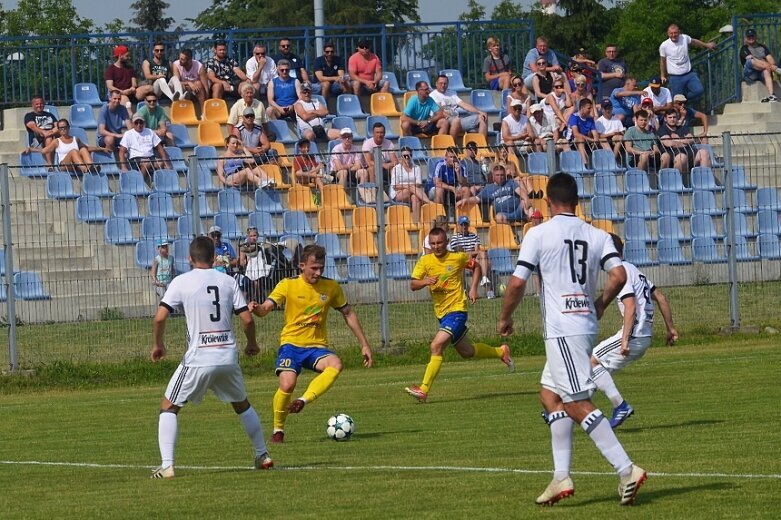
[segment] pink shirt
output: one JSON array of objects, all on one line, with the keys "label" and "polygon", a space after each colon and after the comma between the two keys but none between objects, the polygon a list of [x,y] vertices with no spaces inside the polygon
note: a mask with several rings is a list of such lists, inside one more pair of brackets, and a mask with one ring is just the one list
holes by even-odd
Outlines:
[{"label": "pink shirt", "polygon": [[357,76],[361,79],[372,81],[375,79],[376,72],[381,69],[381,64],[379,59],[376,54],[369,54],[369,60],[365,60],[359,52],[357,52],[350,56],[348,63],[348,71],[355,71]]},{"label": "pink shirt", "polygon": [[178,70],[180,79],[182,81],[186,81],[191,82],[200,80],[200,72],[202,65],[199,61],[192,59],[190,69],[186,69],[181,65],[180,60],[176,60],[173,64],[174,68]]}]

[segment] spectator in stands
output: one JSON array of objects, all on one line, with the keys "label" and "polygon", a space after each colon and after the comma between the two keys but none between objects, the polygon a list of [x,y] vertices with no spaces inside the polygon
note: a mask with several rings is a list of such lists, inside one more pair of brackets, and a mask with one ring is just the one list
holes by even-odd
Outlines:
[{"label": "spectator in stands", "polygon": [[687,99],[683,94],[678,94],[673,97],[673,109],[678,113],[678,127],[691,128],[697,120],[702,127],[701,131],[697,136],[699,143],[707,143],[707,138],[709,126],[708,123],[708,116],[704,113],[697,110],[692,107],[687,107]]},{"label": "spectator in stands", "polygon": [[528,119],[528,131],[529,136],[532,140],[534,151],[543,152],[547,150],[548,139],[552,139],[557,151],[568,149],[567,141],[562,138],[555,116],[544,111],[542,105],[538,104],[533,104],[530,108],[531,115]]},{"label": "spectator in stands", "polygon": [[596,124],[594,119],[591,115],[592,111],[592,102],[587,99],[583,99],[580,104],[579,110],[570,116],[568,124],[571,134],[570,140],[575,146],[579,152],[583,160],[584,165],[589,164],[589,153],[599,146],[599,136],[596,129]]},{"label": "spectator in stands", "polygon": [[267,176],[260,166],[255,166],[255,161],[242,150],[242,143],[240,139],[234,135],[230,135],[225,140],[227,151],[217,160],[217,175],[222,185],[229,187],[240,187],[246,185],[259,188],[274,187],[274,181]]},{"label": "spectator in stands", "polygon": [[151,86],[154,93],[158,98],[163,95],[174,101],[184,96],[184,90],[178,77],[173,74],[171,64],[166,58],[164,53],[165,49],[163,42],[158,41],[153,44],[153,55],[151,59],[144,60],[142,64],[142,71],[144,78],[139,83],[140,86]]},{"label": "spectator in stands", "polygon": [[301,82],[297,79],[290,77],[291,67],[290,63],[286,59],[282,59],[276,63],[278,76],[274,78],[268,83],[267,90],[268,102],[267,115],[269,119],[295,119],[296,115],[294,106],[300,96]]},{"label": "spectator in stands", "polygon": [[571,97],[575,110],[577,110],[582,99],[589,99],[592,103],[592,117],[597,118],[598,116],[596,105],[593,95],[589,89],[588,89],[586,77],[579,73],[574,79],[575,91],[572,92]]},{"label": "spectator in stands", "polygon": [[168,128],[170,121],[163,108],[159,106],[158,97],[154,92],[150,92],[144,99],[145,104],[138,111],[144,119],[146,127],[156,133],[165,144],[166,142],[173,143],[174,139],[173,135]]},{"label": "spectator in stands", "polygon": [[464,197],[468,197],[470,193],[468,188],[463,187],[461,166],[458,160],[458,150],[454,147],[448,147],[445,154],[445,158],[438,161],[433,170],[429,174],[427,186],[427,194],[429,198],[440,204],[444,205],[448,208],[452,207],[454,202]]},{"label": "spectator in stands", "polygon": [[258,42],[253,49],[253,54],[247,61],[245,65],[246,73],[248,80],[256,93],[261,97],[266,95],[268,82],[277,76],[277,69],[275,60],[266,54],[266,46]]},{"label": "spectator in stands", "polygon": [[205,66],[208,79],[211,85],[210,90],[211,98],[223,98],[227,96],[235,98],[235,94],[239,92],[240,83],[248,81],[246,74],[241,69],[238,62],[235,59],[228,56],[227,42],[223,40],[219,40],[215,43],[214,50],[214,55],[206,61]]},{"label": "spectator in stands", "polygon": [[326,130],[326,126],[325,119],[329,114],[327,106],[320,103],[319,99],[313,99],[312,94],[312,86],[307,82],[301,83],[300,94],[300,98],[295,102],[294,107],[299,135],[311,141],[317,141],[326,142],[329,140],[338,139],[340,134],[339,130],[333,128]]},{"label": "spectator in stands", "polygon": [[659,129],[660,125],[660,116],[655,115],[654,110],[653,99],[646,96],[642,98],[640,105],[640,109],[645,110],[649,115],[649,128],[655,133]]},{"label": "spectator in stands", "polygon": [[158,254],[154,257],[150,271],[150,276],[154,290],[159,299],[162,299],[170,283],[176,275],[174,260],[173,256],[169,254],[169,243],[167,239],[162,239],[157,242],[157,250]]},{"label": "spectator in stands", "polygon": [[362,146],[363,158],[364,163],[367,169],[367,176],[370,182],[376,182],[376,176],[374,156],[374,149],[379,147],[382,151],[382,162],[381,166],[383,173],[384,186],[388,184],[390,180],[390,172],[399,162],[396,154],[394,145],[389,139],[385,138],[386,133],[386,129],[383,123],[379,122],[375,122],[372,128],[372,137],[364,141]]},{"label": "spectator in stands", "polygon": [[257,228],[253,227],[248,227],[247,232],[246,241],[239,246],[239,258],[238,263],[240,268],[249,282],[245,284],[245,299],[248,301],[263,301],[266,293],[270,291],[273,287],[273,280],[271,276],[272,266],[266,261],[264,248],[259,238],[259,234]]},{"label": "spectator in stands", "polygon": [[497,38],[489,37],[486,42],[488,52],[488,56],[483,60],[482,72],[490,90],[502,90],[510,87],[512,74],[512,63],[508,54],[501,49],[501,41]]},{"label": "spectator in stands", "polygon": [[675,24],[670,24],[667,30],[668,39],[659,46],[660,62],[660,78],[663,83],[669,82],[670,89],[672,94],[684,94],[693,104],[703,95],[704,89],[697,75],[692,69],[689,54],[689,44],[712,51],[717,45],[713,42],[703,42],[681,33],[679,27]]},{"label": "spectator in stands", "polygon": [[161,140],[157,134],[145,126],[144,116],[136,112],[131,118],[132,128],[123,134],[119,144],[119,170],[126,171],[131,168],[141,172],[150,185],[152,173],[158,160],[155,156],[155,151],[165,168],[172,168],[167,153]]},{"label": "spectator in stands", "polygon": [[[600,99],[610,97],[615,90],[624,87],[628,69],[624,59],[618,56],[618,48],[616,44],[610,43],[605,47],[605,57],[601,59],[596,66],[601,78],[600,89],[598,95]],[[622,115],[615,112],[616,116]],[[622,116],[626,117],[626,113]]]},{"label": "spectator in stands", "polygon": [[345,66],[343,58],[336,54],[335,45],[329,42],[325,44],[323,48],[324,54],[316,58],[314,64],[314,80],[315,84],[319,84],[321,93],[326,99],[331,96],[337,96],[343,93],[352,93],[352,87],[349,76],[345,74]]},{"label": "spectator in stands", "polygon": [[31,151],[42,153],[44,157],[56,154],[58,167],[59,171],[68,171],[74,173],[86,173],[91,171],[95,171],[91,154],[92,151],[109,152],[106,148],[88,146],[78,138],[70,135],[70,124],[68,120],[63,118],[56,123],[56,130],[59,136],[52,139],[44,148],[36,147],[29,147],[25,152],[27,153]]},{"label": "spectator in stands", "polygon": [[447,134],[449,129],[448,121],[443,109],[429,96],[430,90],[429,85],[424,81],[420,81],[415,84],[417,96],[411,97],[401,116],[400,121],[401,130],[404,135],[415,135],[419,134],[432,135],[436,133],[442,135]]},{"label": "spectator in stands", "polygon": [[532,80],[534,75],[538,70],[540,62],[544,60],[547,72],[563,74],[563,69],[559,63],[555,52],[548,47],[548,41],[545,37],[541,36],[536,39],[536,46],[528,51],[524,61],[522,73],[526,86],[530,91],[533,89]]},{"label": "spectator in stands", "polygon": [[523,106],[521,111],[523,115],[529,116],[528,109],[533,102],[532,96],[530,95],[529,91],[526,87],[522,77],[516,74],[511,77],[511,89],[505,101],[505,106],[509,107],[514,100],[518,100],[522,102]]},{"label": "spectator in stands", "polygon": [[596,127],[602,149],[612,150],[617,160],[620,160],[622,145],[622,141],[625,129],[620,119],[616,118],[612,113],[612,104],[609,99],[604,99],[601,104],[602,114],[596,121]]},{"label": "spectator in stands", "polygon": [[293,170],[297,183],[317,189],[321,191],[326,183],[330,183],[330,177],[325,170],[325,164],[319,162],[317,158],[314,154],[310,154],[311,141],[307,138],[303,138],[298,141],[298,155],[294,158],[293,165]]},{"label": "spectator in stands", "polygon": [[491,277],[492,278],[490,262],[477,234],[470,231],[470,220],[468,216],[463,215],[458,218],[458,226],[450,239],[447,247],[449,251],[462,252],[468,253],[472,261],[476,261],[480,266],[483,274],[480,285],[486,288],[486,299],[492,299],[495,297],[492,287]]},{"label": "spectator in stands", "polygon": [[[486,113],[478,109],[471,104],[461,99],[456,92],[448,90],[449,82],[449,78],[445,74],[440,74],[436,81],[436,89],[430,93],[430,97],[443,109],[448,121],[450,135],[456,138],[466,132],[477,132],[487,137],[487,123],[488,117]],[[458,112],[458,107],[470,113],[470,115],[462,117]]]},{"label": "spectator in stands", "polygon": [[235,251],[230,243],[222,240],[222,229],[218,226],[214,225],[209,228],[208,233],[215,246],[215,256],[213,264],[213,268],[221,272],[232,275],[234,269],[238,264],[238,259]]},{"label": "spectator in stands", "polygon": [[[41,95],[34,95],[32,99],[32,111],[25,114],[24,121],[28,136],[27,140],[30,147],[46,149],[54,140],[58,136],[56,116],[45,110],[45,98]],[[54,151],[48,151],[44,153],[44,158],[47,164],[54,164]]]},{"label": "spectator in stands", "polygon": [[588,58],[584,48],[580,48],[575,55],[570,60],[565,72],[567,84],[568,82],[572,93],[576,89],[575,80],[578,76],[583,76],[586,82],[585,90],[593,95],[594,93],[594,78],[596,63],[592,60]]},{"label": "spectator in stands", "polygon": [[97,142],[98,146],[103,147],[109,150],[113,153],[116,149],[116,145],[123,136],[124,133],[131,128],[130,116],[126,107],[121,104],[122,95],[117,89],[110,93],[108,103],[100,108],[97,119],[98,125],[98,131]]},{"label": "spectator in stands", "polygon": [[353,137],[352,130],[346,127],[341,129],[340,134],[342,142],[334,147],[332,151],[331,166],[331,171],[334,172],[341,185],[345,188],[368,182],[368,173],[363,163],[362,154],[359,150],[353,147]]},{"label": "spectator in stands", "polygon": [[412,149],[406,146],[401,148],[401,161],[392,168],[389,186],[390,197],[396,203],[410,203],[413,222],[417,224],[420,222],[420,216],[421,206],[431,202],[422,187],[422,179],[420,167],[412,161]]},{"label": "spectator in stands", "polygon": [[183,48],[179,54],[179,59],[173,63],[173,75],[178,78],[183,88],[185,97],[195,97],[201,107],[206,99],[209,91],[208,84],[208,79],[205,66],[200,62],[192,58],[192,49],[188,48]]},{"label": "spectator in stands", "polygon": [[241,118],[248,107],[254,111],[255,117],[255,123],[261,125],[268,136],[267,113],[265,105],[255,97],[256,91],[254,86],[248,83],[241,85],[241,98],[232,105],[227,122],[228,134],[234,133],[234,127],[241,123]]},{"label": "spectator in stands", "polygon": [[570,117],[576,110],[571,96],[567,88],[567,84],[563,78],[558,78],[552,84],[552,92],[540,100],[539,102],[546,114],[554,116],[557,120],[562,132],[566,127]]},{"label": "spectator in stands", "polygon": [[776,63],[768,48],[764,45],[757,42],[757,34],[754,28],[746,29],[744,44],[740,49],[739,54],[743,68],[743,79],[746,81],[763,81],[768,91],[769,95],[761,100],[761,102],[778,102],[779,100],[774,91],[773,78],[774,71],[778,75],[781,81],[781,68]]},{"label": "spectator in stands", "polygon": [[353,92],[357,95],[369,95],[375,92],[388,92],[390,86],[388,82],[382,79],[383,68],[379,58],[371,49],[371,42],[367,40],[363,40],[358,43],[356,52],[349,57],[348,62],[348,68]]},{"label": "spectator in stands", "polygon": [[465,151],[465,156],[461,162],[462,174],[461,181],[464,188],[468,189],[471,196],[476,195],[487,184],[488,162],[488,158],[483,162],[478,159],[478,147],[476,141],[470,141],[466,144]]},{"label": "spectator in stands", "polygon": [[241,123],[234,127],[232,134],[238,138],[242,144],[243,152],[253,157],[255,164],[270,163],[276,162],[278,154],[275,150],[271,149],[271,145],[265,130],[263,126],[255,123],[256,119],[256,112],[253,108],[249,107],[244,109]]},{"label": "spectator in stands", "polygon": [[658,139],[655,133],[649,126],[649,119],[654,118],[653,114],[641,109],[635,115],[634,119],[635,125],[629,127],[625,133],[623,141],[627,153],[628,161],[628,165],[634,167],[644,170],[648,173],[649,167],[658,168],[659,160],[661,155],[658,144]]},{"label": "spectator in stands", "polygon": [[526,220],[530,207],[527,189],[514,179],[508,179],[505,166],[500,164],[495,164],[492,168],[493,181],[487,184],[483,190],[475,196],[466,197],[457,202],[456,206],[461,207],[467,204],[490,204],[494,211],[494,220],[498,223],[522,222]]},{"label": "spectator in stands", "polygon": [[650,97],[653,103],[653,112],[659,116],[663,116],[668,110],[672,108],[672,95],[670,90],[662,86],[662,81],[660,77],[652,77],[648,86],[643,91],[645,97]]},{"label": "spectator in stands", "polygon": [[662,146],[661,168],[675,167],[684,175],[684,183],[688,185],[687,179],[690,166],[710,166],[710,159],[706,149],[694,150],[695,141],[688,128],[678,127],[678,113],[672,108],[665,113],[664,124],[660,127],[657,133]]},{"label": "spectator in stands", "polygon": [[509,104],[509,114],[501,120],[501,135],[502,143],[512,148],[515,154],[519,155],[528,151],[532,143],[532,138],[529,132],[528,125],[528,118],[522,114],[524,105],[522,101],[515,99]]},{"label": "spectator in stands", "polygon": [[520,164],[518,160],[518,157],[507,144],[501,143],[496,149],[494,161],[494,164],[500,164],[505,167],[506,174],[509,179],[522,179],[526,174],[520,171]]},{"label": "spectator in stands", "polygon": [[273,58],[279,68],[281,60],[285,60],[288,62],[290,79],[291,78],[300,82],[310,82],[310,78],[304,66],[303,62],[297,55],[292,52],[292,46],[290,38],[281,38],[279,42],[279,53]]},{"label": "spectator in stands", "polygon": [[546,60],[543,58],[539,58],[536,63],[536,70],[531,77],[531,90],[534,94],[537,101],[540,101],[552,93],[554,80],[564,83],[563,78],[559,77],[554,78],[553,73],[547,69],[548,65]]},{"label": "spectator in stands", "polygon": [[635,77],[631,76],[627,76],[624,80],[624,86],[613,89],[609,94],[615,116],[622,120],[625,126],[631,126],[633,116],[640,108],[641,101],[644,91],[637,89],[637,81]]},{"label": "spectator in stands", "polygon": [[132,109],[132,103],[142,100],[146,95],[153,90],[150,84],[142,87],[138,86],[135,69],[130,65],[130,53],[128,48],[124,45],[119,45],[114,48],[113,53],[115,61],[105,69],[105,82],[108,92],[115,90],[119,90],[122,96],[121,101],[129,111]]},{"label": "spectator in stands", "polygon": [[575,73],[584,73],[586,68],[596,69],[597,64],[587,56],[588,54],[585,48],[581,47],[577,51],[573,57],[571,57],[571,63],[574,63],[580,66],[574,68]]}]

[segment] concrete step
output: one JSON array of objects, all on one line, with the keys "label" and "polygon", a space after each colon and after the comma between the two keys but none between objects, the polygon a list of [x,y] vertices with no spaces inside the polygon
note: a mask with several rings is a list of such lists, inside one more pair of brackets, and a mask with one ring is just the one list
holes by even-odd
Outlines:
[{"label": "concrete step", "polygon": [[[769,95],[769,93],[763,82],[750,82],[752,83],[743,82],[741,85],[742,102],[747,102],[758,101]],[[776,93],[781,89],[781,84],[774,80],[774,86]]]}]

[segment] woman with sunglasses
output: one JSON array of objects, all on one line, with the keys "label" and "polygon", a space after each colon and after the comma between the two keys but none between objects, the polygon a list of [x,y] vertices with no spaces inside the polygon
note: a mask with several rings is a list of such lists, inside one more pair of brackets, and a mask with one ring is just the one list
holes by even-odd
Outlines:
[{"label": "woman with sunglasses", "polygon": [[548,62],[543,58],[539,58],[536,63],[537,70],[532,77],[532,88],[535,96],[538,101],[543,99],[553,91],[554,76],[552,72],[548,70]]},{"label": "woman with sunglasses", "polygon": [[396,165],[391,171],[390,188],[390,196],[393,201],[397,202],[410,203],[412,211],[412,217],[415,224],[419,223],[421,206],[430,203],[431,201],[422,188],[422,180],[420,167],[412,162],[412,151],[410,147],[405,146],[401,148],[401,162]]},{"label": "woman with sunglasses", "polygon": [[274,180],[269,178],[265,173],[260,166],[254,166],[254,160],[250,154],[246,154],[242,147],[241,141],[234,135],[230,135],[225,140],[227,150],[217,162],[217,172],[220,182],[224,185],[230,187],[238,187],[244,185],[252,185],[259,188],[270,187],[274,185]]},{"label": "woman with sunglasses", "polygon": [[545,113],[554,116],[557,120],[561,132],[565,129],[570,116],[576,110],[571,96],[566,86],[566,83],[563,78],[557,78],[553,83],[552,88],[552,92],[545,97],[540,103]]},{"label": "woman with sunglasses", "polygon": [[68,120],[64,118],[58,121],[56,127],[59,136],[53,140],[45,148],[36,148],[30,147],[27,151],[39,152],[44,154],[55,152],[59,166],[59,170],[75,173],[84,173],[93,172],[97,173],[99,171],[93,165],[91,152],[96,152],[111,153],[110,149],[99,147],[92,147],[85,144],[78,138],[70,135],[70,124]]},{"label": "woman with sunglasses", "polygon": [[506,99],[506,107],[510,107],[512,102],[515,100],[519,100],[523,103],[522,108],[522,114],[528,116],[528,109],[532,102],[532,97],[527,89],[523,79],[520,75],[516,74],[511,77],[511,89]]},{"label": "woman with sunglasses", "polygon": [[575,107],[579,106],[580,99],[589,99],[592,103],[593,110],[592,117],[597,120],[598,115],[596,105],[593,94],[588,88],[587,78],[583,74],[579,74],[574,77],[573,81],[575,86],[575,91],[572,92],[571,96],[573,104]]}]

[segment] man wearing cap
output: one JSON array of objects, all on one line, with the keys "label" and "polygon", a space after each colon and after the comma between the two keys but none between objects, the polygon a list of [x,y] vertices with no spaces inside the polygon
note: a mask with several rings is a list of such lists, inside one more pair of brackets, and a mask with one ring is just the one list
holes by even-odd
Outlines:
[{"label": "man wearing cap", "polygon": [[[436,89],[430,93],[430,97],[443,109],[448,120],[450,134],[455,139],[465,132],[477,132],[487,137],[487,114],[460,98],[456,92],[448,90],[449,82],[449,78],[445,74],[440,74],[436,81]],[[458,114],[459,107],[471,114],[463,117]]]},{"label": "man wearing cap", "polygon": [[205,62],[205,66],[207,71],[207,76],[211,84],[211,98],[222,98],[227,95],[235,98],[240,86],[241,82],[247,81],[248,78],[235,59],[228,56],[228,49],[226,40],[219,40],[215,42],[214,51],[214,55]]},{"label": "man wearing cap", "polygon": [[480,239],[478,235],[470,230],[470,220],[468,216],[463,215],[458,218],[458,226],[455,233],[450,238],[447,248],[450,251],[468,253],[471,259],[479,264],[481,268],[482,274],[480,285],[486,288],[486,299],[492,299],[495,297],[492,288],[490,262],[487,256],[486,251],[482,248]]},{"label": "man wearing cap", "polygon": [[152,85],[148,85],[139,87],[137,83],[136,72],[129,63],[130,59],[129,49],[124,45],[119,45],[114,48],[113,53],[115,62],[108,66],[105,71],[105,82],[108,93],[114,90],[119,90],[122,96],[121,103],[130,110],[131,102],[135,102],[139,100],[143,100],[148,93],[153,91]]},{"label": "man wearing cap", "polygon": [[596,126],[602,148],[608,150],[612,150],[618,160],[619,159],[623,136],[625,129],[620,119],[616,118],[612,113],[612,104],[609,99],[605,99],[601,102],[602,114],[596,121]]},{"label": "man wearing cap", "polygon": [[317,141],[324,142],[329,140],[338,139],[340,135],[339,129],[332,128],[327,131],[325,127],[325,119],[329,114],[328,107],[312,96],[313,92],[312,85],[308,82],[302,82],[300,90],[300,98],[295,102],[294,107],[299,135],[311,141]]},{"label": "man wearing cap", "polygon": [[430,91],[428,83],[424,81],[418,81],[415,86],[417,95],[410,98],[400,118],[400,124],[403,135],[413,135],[422,134],[431,135],[435,134],[444,135],[449,133],[449,124],[443,108],[438,105],[429,95]]},{"label": "man wearing cap", "polygon": [[333,43],[329,42],[323,45],[324,54],[315,59],[313,68],[314,74],[314,84],[319,85],[321,93],[326,99],[331,95],[336,96],[343,93],[349,94],[352,93],[352,87],[349,76],[345,73],[344,59],[336,54],[336,48]]},{"label": "man wearing cap", "polygon": [[254,86],[248,83],[244,83],[240,88],[241,98],[232,105],[227,122],[227,129],[229,134],[234,133],[234,127],[241,123],[241,118],[245,113],[247,108],[251,108],[254,112],[255,116],[255,123],[262,126],[268,135],[267,121],[268,122],[265,105],[259,100],[255,98],[256,91]]},{"label": "man wearing cap", "polygon": [[687,107],[687,98],[682,94],[676,94],[673,98],[673,108],[678,114],[678,126],[683,127],[691,128],[696,119],[702,127],[701,131],[697,136],[700,143],[707,143],[708,127],[708,119],[707,115],[691,107]]},{"label": "man wearing cap", "polygon": [[767,88],[769,95],[761,100],[761,102],[777,102],[779,101],[774,91],[773,73],[777,74],[781,82],[781,68],[776,63],[768,48],[764,45],[757,42],[756,29],[750,28],[746,30],[744,44],[740,49],[739,54],[743,68],[743,79],[750,82],[762,80]]},{"label": "man wearing cap", "polygon": [[300,96],[301,83],[298,79],[290,77],[291,65],[289,61],[283,59],[277,62],[277,70],[278,76],[274,78],[268,83],[267,92],[268,102],[267,115],[269,119],[278,119],[282,118],[293,119],[296,117],[294,106]]},{"label": "man wearing cap", "polygon": [[660,155],[657,136],[649,124],[651,119],[656,119],[652,112],[641,109],[636,112],[635,117],[635,125],[627,129],[624,136],[623,143],[628,155],[629,166],[635,167],[648,172],[649,166],[658,166]]},{"label": "man wearing cap", "polygon": [[672,95],[670,89],[662,86],[662,81],[660,77],[656,76],[650,79],[649,84],[643,91],[645,97],[651,98],[654,113],[658,115],[663,115],[668,109],[672,108]]},{"label": "man wearing cap", "polygon": [[263,126],[256,123],[256,112],[252,107],[248,107],[243,110],[241,123],[234,127],[232,134],[240,139],[245,154],[252,155],[257,164],[268,163],[278,156],[277,151],[272,149],[269,139]]},{"label": "man wearing cap", "polygon": [[547,143],[549,138],[552,138],[557,150],[564,150],[570,148],[564,139],[562,143],[560,132],[555,116],[546,112],[540,103],[532,104],[529,110],[531,116],[528,120],[527,124],[529,136],[533,141],[534,151],[543,152],[547,151]]},{"label": "man wearing cap", "polygon": [[605,47],[605,57],[599,60],[596,66],[601,78],[599,98],[609,97],[613,91],[624,86],[627,70],[626,64],[623,58],[618,56],[618,50],[617,45],[610,43]]},{"label": "man wearing cap", "polygon": [[158,253],[153,260],[150,271],[150,275],[155,292],[161,300],[171,281],[176,275],[174,261],[173,257],[169,253],[169,241],[166,239],[162,239],[157,242],[157,249]]},{"label": "man wearing cap", "polygon": [[222,240],[222,231],[219,226],[214,225],[209,228],[208,233],[214,243],[215,251],[215,256],[213,264],[213,268],[221,272],[228,274],[232,274],[232,270],[238,265],[238,258],[234,249],[230,243]]},{"label": "man wearing cap", "polygon": [[388,92],[390,86],[388,82],[382,79],[383,68],[379,58],[371,49],[371,42],[367,40],[363,40],[358,43],[356,52],[348,58],[348,68],[353,92],[357,95],[369,95],[375,92]]},{"label": "man wearing cap", "polygon": [[246,73],[249,83],[260,96],[265,96],[268,82],[277,75],[275,60],[268,56],[266,50],[266,46],[261,43],[257,43],[253,49],[253,55],[247,60],[245,65]]},{"label": "man wearing cap", "polygon": [[353,134],[351,128],[345,127],[340,130],[341,143],[338,144],[333,148],[331,158],[331,171],[335,173],[337,178],[342,186],[346,189],[348,185],[351,187],[368,182],[368,173],[363,163],[361,151],[353,147]]},{"label": "man wearing cap", "polygon": [[501,120],[501,133],[502,143],[513,149],[517,155],[527,152],[532,142],[532,138],[529,132],[528,123],[528,118],[522,112],[524,104],[521,100],[513,99],[509,108],[509,114]]},{"label": "man wearing cap", "polygon": [[159,136],[150,129],[146,127],[144,117],[136,112],[131,118],[132,128],[123,134],[119,146],[119,163],[120,170],[125,171],[132,169],[139,171],[143,174],[150,185],[152,172],[155,168],[155,152],[164,163],[166,168],[171,168],[167,153]]},{"label": "man wearing cap", "polygon": [[635,77],[631,76],[627,76],[622,87],[617,88],[610,92],[610,99],[612,103],[614,115],[623,121],[626,126],[631,126],[633,116],[640,108],[642,97],[645,93],[637,88],[637,81]]},{"label": "man wearing cap", "polygon": [[669,82],[670,88],[673,94],[685,94],[691,103],[695,103],[704,94],[704,89],[697,75],[692,69],[689,54],[689,44],[705,49],[712,50],[717,46],[714,42],[704,42],[681,33],[679,27],[675,24],[670,24],[667,30],[668,39],[659,46],[660,62],[660,82]]}]

